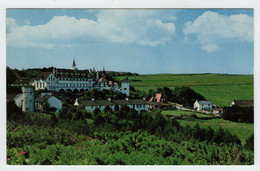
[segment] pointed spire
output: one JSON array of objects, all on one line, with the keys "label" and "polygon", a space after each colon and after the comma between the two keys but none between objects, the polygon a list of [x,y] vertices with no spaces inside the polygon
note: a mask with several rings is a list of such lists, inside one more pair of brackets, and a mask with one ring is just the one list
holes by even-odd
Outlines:
[{"label": "pointed spire", "polygon": [[73,59],[72,69],[75,71],[77,68],[76,67],[75,60]]}]

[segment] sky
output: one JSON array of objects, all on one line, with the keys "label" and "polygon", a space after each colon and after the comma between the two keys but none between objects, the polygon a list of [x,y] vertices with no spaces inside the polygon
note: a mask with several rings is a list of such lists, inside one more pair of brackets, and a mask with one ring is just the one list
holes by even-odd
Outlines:
[{"label": "sky", "polygon": [[254,54],[254,18],[252,9],[134,9],[19,9],[8,9],[6,15],[6,26],[7,66],[13,68],[22,69],[44,67],[70,68],[74,58],[78,69],[85,69],[94,68],[101,71],[103,67],[107,70],[131,72],[142,74],[173,73],[215,73],[238,74],[253,74]]}]

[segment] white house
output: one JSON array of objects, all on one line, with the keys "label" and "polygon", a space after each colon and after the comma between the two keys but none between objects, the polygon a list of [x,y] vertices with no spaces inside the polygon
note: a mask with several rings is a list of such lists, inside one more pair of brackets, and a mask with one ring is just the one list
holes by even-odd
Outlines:
[{"label": "white house", "polygon": [[119,88],[118,83],[107,79],[106,73],[104,69],[103,70],[100,79],[99,76],[99,72],[94,69],[92,70],[78,70],[76,67],[75,61],[73,59],[72,69],[63,69],[53,68],[53,72],[43,72],[38,75],[38,76],[30,81],[30,85],[36,88],[34,89],[37,90],[43,90],[45,89],[51,91],[71,91],[75,92],[90,91],[94,89],[98,89],[103,90],[103,89],[121,92],[129,96],[129,92],[130,88],[129,82],[127,83],[123,81],[121,87],[122,87],[122,91],[119,90]]},{"label": "white house", "polygon": [[7,98],[7,100],[12,101],[10,100],[14,100],[16,105],[21,108],[23,112],[34,112],[34,91],[32,87],[22,87],[22,93],[15,95],[11,95],[13,96],[6,95],[10,97]]},{"label": "white house", "polygon": [[42,106],[43,102],[47,101],[50,105],[50,107],[54,107],[57,108],[56,112],[57,112],[62,109],[62,101],[54,96],[54,95],[51,94],[53,93],[41,93],[41,95],[36,98],[35,101],[35,106],[37,109],[42,110]]},{"label": "white house", "polygon": [[212,109],[212,105],[210,101],[200,101],[196,100],[194,104],[194,109],[195,109],[199,111],[203,110],[207,111],[211,111]]},{"label": "white house", "polygon": [[131,110],[133,108],[139,113],[143,110],[148,111],[148,106],[147,102],[143,99],[131,99],[127,98],[122,100],[113,100],[109,98],[106,100],[94,100],[96,99],[88,100],[76,100],[74,104],[76,106],[80,106],[80,105],[84,106],[86,110],[93,112],[96,109],[94,108],[99,108],[102,112],[106,106],[109,106],[114,112],[115,108],[116,103],[119,107],[120,110],[123,105],[124,105],[128,106]]}]

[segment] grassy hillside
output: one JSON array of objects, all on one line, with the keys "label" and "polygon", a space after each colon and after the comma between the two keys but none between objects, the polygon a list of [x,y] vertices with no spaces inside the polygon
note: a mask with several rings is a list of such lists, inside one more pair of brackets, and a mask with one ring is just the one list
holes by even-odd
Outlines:
[{"label": "grassy hillside", "polygon": [[[129,77],[130,83],[135,89],[143,91],[148,92],[149,89],[156,89],[157,87],[161,87],[166,86],[173,89],[177,86],[188,86],[197,92],[203,95],[206,99],[210,99],[211,101],[219,106],[227,106],[231,102],[233,98],[238,99],[250,100],[254,99],[253,94],[253,85],[254,81],[253,79],[253,75],[236,75],[214,74],[152,74],[150,75],[145,75],[133,76]],[[116,77],[117,79],[121,80],[125,77]]]},{"label": "grassy hillside", "polygon": [[196,124],[197,123],[203,128],[208,128],[209,126],[215,130],[217,130],[220,128],[222,128],[229,131],[230,132],[234,135],[238,136],[238,138],[242,141],[240,142],[244,145],[246,141],[254,131],[254,125],[249,123],[239,123],[226,120],[225,120],[221,118],[215,118],[217,119],[205,120],[196,119],[192,120],[178,120],[182,126],[187,125],[194,127]]}]

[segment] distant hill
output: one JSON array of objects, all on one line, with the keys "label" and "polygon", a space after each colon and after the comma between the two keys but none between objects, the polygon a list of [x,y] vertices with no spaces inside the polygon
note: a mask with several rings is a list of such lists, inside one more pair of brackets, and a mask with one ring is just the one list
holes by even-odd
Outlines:
[{"label": "distant hill", "polygon": [[[222,74],[216,74],[205,73],[201,74],[151,74],[134,76],[130,76],[129,79],[131,86],[134,86],[135,89],[147,92],[151,89],[155,90],[159,87],[167,86],[172,89],[177,86],[187,86],[191,88],[198,93],[202,94],[206,99],[210,99],[211,101],[219,106],[227,106],[234,99],[252,100],[254,96],[253,88],[254,86],[254,79],[253,75],[244,75]],[[114,77],[119,80],[125,77]]]}]

